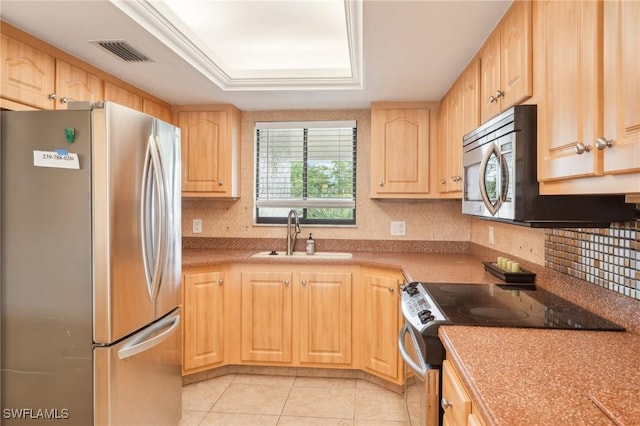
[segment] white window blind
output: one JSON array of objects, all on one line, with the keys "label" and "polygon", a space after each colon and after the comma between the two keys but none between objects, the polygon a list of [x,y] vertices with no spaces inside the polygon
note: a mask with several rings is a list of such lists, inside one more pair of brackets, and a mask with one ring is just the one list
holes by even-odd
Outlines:
[{"label": "white window blind", "polygon": [[286,216],[290,209],[302,210],[304,222],[311,223],[334,222],[355,223],[356,153],[356,141],[357,129],[355,121],[319,121],[317,122],[259,122],[255,123],[256,135],[256,206],[258,220],[268,218],[278,219]]}]

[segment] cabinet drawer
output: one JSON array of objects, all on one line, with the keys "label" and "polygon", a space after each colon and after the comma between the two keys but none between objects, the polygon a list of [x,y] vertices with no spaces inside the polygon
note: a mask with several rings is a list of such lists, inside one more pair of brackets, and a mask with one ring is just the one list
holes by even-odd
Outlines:
[{"label": "cabinet drawer", "polygon": [[463,386],[460,379],[453,366],[447,359],[443,363],[442,373],[443,377],[442,382],[442,403],[445,408],[444,415],[447,420],[447,424],[458,425],[462,426],[467,424],[468,418],[471,412],[471,401],[469,396]]}]

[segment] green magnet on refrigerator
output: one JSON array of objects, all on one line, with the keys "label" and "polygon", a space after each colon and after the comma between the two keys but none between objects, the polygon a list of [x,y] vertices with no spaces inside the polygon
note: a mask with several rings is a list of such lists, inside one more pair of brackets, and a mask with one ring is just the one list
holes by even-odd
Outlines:
[{"label": "green magnet on refrigerator", "polygon": [[69,143],[73,143],[75,139],[75,129],[73,128],[65,128],[65,134],[66,138]]}]

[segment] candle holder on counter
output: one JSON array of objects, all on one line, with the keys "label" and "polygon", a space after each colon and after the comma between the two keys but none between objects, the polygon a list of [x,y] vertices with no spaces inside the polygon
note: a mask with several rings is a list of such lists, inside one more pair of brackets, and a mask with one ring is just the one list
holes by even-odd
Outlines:
[{"label": "candle holder on counter", "polygon": [[497,258],[497,262],[482,262],[486,271],[499,278],[507,283],[534,283],[536,274],[524,269],[520,267],[519,263],[513,261],[505,257],[501,256]]}]

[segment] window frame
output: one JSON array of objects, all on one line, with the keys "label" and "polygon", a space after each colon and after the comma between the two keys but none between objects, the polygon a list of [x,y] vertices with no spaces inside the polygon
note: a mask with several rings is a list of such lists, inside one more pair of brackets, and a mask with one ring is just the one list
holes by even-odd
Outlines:
[{"label": "window frame", "polygon": [[[310,219],[307,212],[311,209],[324,207],[309,206],[281,207],[295,209],[298,213],[299,223],[305,225],[336,226],[355,226],[357,222],[357,180],[356,176],[357,164],[357,120],[308,120],[300,122],[282,121],[254,122],[254,147],[255,151],[254,160],[254,223],[258,225],[278,225],[287,223],[287,216],[260,216],[260,209],[258,202],[258,196],[260,187],[259,172],[260,157],[259,144],[259,130],[264,129],[303,129],[303,138],[302,142],[303,158],[302,162],[303,174],[303,200],[306,200],[308,193],[307,179],[308,161],[308,130],[318,128],[350,128],[352,136],[352,190],[353,198],[352,219]],[[300,199],[292,200],[293,204],[300,204]],[[341,123],[332,127],[331,123]],[[348,208],[346,207],[326,207],[330,208]]]}]

